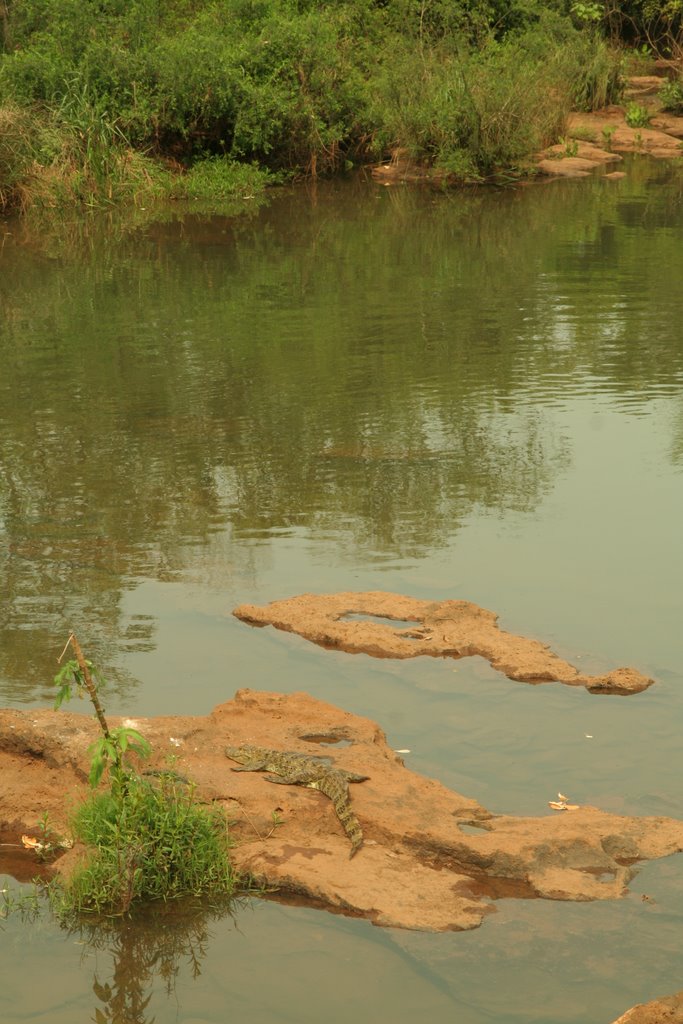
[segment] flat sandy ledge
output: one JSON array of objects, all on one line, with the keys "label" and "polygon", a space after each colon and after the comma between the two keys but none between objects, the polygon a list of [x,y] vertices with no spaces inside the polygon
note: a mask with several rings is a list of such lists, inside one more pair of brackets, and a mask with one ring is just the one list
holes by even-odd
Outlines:
[{"label": "flat sandy ledge", "polygon": [[[557,681],[571,686],[584,686],[590,693],[628,695],[643,691],[655,682],[633,668],[618,668],[602,675],[586,675],[553,653],[546,644],[504,631],[499,627],[497,614],[465,600],[433,602],[381,591],[326,594],[305,594],[261,606],[245,604],[234,609],[234,616],[252,625],[268,625],[297,634],[321,646],[383,658],[410,658],[421,656],[460,658],[478,655],[486,659],[493,668],[514,680],[534,684]],[[397,621],[395,626],[352,616],[371,616]]]},{"label": "flat sandy ledge", "polygon": [[[174,770],[197,783],[199,798],[223,804],[234,826],[236,864],[288,899],[302,899],[326,909],[363,917],[378,925],[440,931],[473,929],[494,909],[494,901],[510,897],[584,901],[622,897],[638,861],[666,856],[683,850],[683,822],[672,818],[616,816],[592,807],[528,817],[494,815],[478,803],[406,768],[377,724],[300,693],[288,695],[242,690],[206,717],[164,717],[131,721],[151,743],[155,754],[150,767],[167,768],[169,755],[175,756]],[[87,746],[98,736],[94,718],[66,712],[4,710],[0,712],[0,776],[3,780],[0,825],[3,842],[18,842],[22,832],[32,833],[45,810],[57,829],[65,829],[70,808],[86,794]],[[350,847],[329,800],[320,793],[296,786],[269,784],[260,773],[236,772],[224,752],[225,745],[242,743],[332,757],[338,766],[370,777],[351,787],[351,803],[364,832],[364,847],[350,860]],[[73,850],[56,862],[56,870],[68,871],[79,852]],[[32,853],[21,854],[28,879],[36,872]]]}]

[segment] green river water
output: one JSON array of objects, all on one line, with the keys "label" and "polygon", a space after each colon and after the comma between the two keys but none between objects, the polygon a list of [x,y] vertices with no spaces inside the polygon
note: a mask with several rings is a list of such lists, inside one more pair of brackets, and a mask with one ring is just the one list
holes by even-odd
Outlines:
[{"label": "green river water", "polygon": [[[71,626],[110,680],[106,710],[129,715],[205,714],[241,687],[310,694],[377,721],[411,766],[498,812],[543,815],[558,791],[615,813],[683,815],[683,171],[642,159],[626,162],[626,179],[554,183],[502,192],[436,193],[357,180],[281,192],[241,217],[172,210],[162,222],[140,209],[134,222],[102,218],[31,230],[16,222],[0,228],[0,703],[22,709],[50,706],[55,662]],[[434,1024],[606,1024],[632,1004],[682,988],[683,855],[643,865],[624,900],[590,904],[503,899],[475,932],[439,934],[386,930],[322,911],[261,901],[227,915],[151,913],[145,923],[67,934],[49,919],[1,921],[0,1019],[4,1023],[218,1024],[228,1019],[258,1024],[430,1021]],[[468,599],[500,613],[503,628],[547,641],[562,656],[592,673],[627,664],[657,678],[657,685],[633,698],[594,696],[579,688],[513,683],[480,659],[391,661],[322,650],[293,635],[250,628],[230,616],[233,606],[304,593],[374,588],[430,599]]]}]

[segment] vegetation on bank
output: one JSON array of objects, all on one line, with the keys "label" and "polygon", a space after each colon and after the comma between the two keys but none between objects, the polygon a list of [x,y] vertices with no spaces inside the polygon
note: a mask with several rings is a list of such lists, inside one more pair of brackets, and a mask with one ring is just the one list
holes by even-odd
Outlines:
[{"label": "vegetation on bank", "polygon": [[464,180],[478,180],[515,167],[533,150],[558,139],[571,106],[591,109],[616,99],[621,87],[619,41],[661,43],[671,48],[680,36],[682,0],[669,0],[665,10],[650,0],[623,0],[617,4],[569,0],[184,0],[0,0],[0,206],[98,204],[132,199],[215,197],[256,193],[277,175],[330,173],[401,149]]},{"label": "vegetation on bank", "polygon": [[[231,864],[227,822],[221,809],[200,804],[190,783],[172,770],[140,773],[130,759],[146,758],[152,752],[149,744],[139,732],[126,726],[111,730],[105,716],[90,664],[85,658],[73,633],[66,644],[72,647],[76,658],[66,662],[54,680],[58,688],[56,708],[71,697],[74,686],[90,698],[102,733],[91,749],[90,783],[94,790],[89,799],[75,810],[72,822],[74,838],[86,847],[86,856],[69,877],[52,882],[49,889],[52,906],[61,920],[69,920],[86,912],[117,916],[146,901],[175,899],[189,896],[230,899],[240,881]],[[58,838],[48,835],[40,846],[45,850],[59,846]],[[99,784],[108,772],[107,787]]]}]

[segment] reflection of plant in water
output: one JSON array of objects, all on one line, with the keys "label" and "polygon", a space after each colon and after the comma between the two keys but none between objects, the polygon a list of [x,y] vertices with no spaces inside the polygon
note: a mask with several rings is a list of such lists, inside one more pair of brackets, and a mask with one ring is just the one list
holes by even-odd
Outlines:
[{"label": "reflection of plant in water", "polygon": [[[158,983],[167,996],[173,996],[177,977],[184,967],[194,980],[200,976],[202,962],[207,954],[211,935],[209,923],[235,917],[235,911],[244,908],[246,900],[218,896],[209,903],[191,898],[166,903],[158,901],[124,917],[57,917],[59,927],[82,946],[82,961],[91,953],[100,953],[111,958],[111,965],[106,977],[98,965],[93,978],[93,991],[98,1001],[92,1019],[98,1024],[153,1024],[155,1017],[149,1014],[148,1009]],[[3,920],[11,915],[29,924],[50,913],[43,888],[35,886],[20,892],[0,887],[0,932]]]},{"label": "reflection of plant in water", "polygon": [[234,912],[234,901],[214,902],[210,907],[189,901],[181,903],[152,905],[145,908],[144,915],[132,916],[117,920],[101,919],[95,922],[82,922],[68,929],[68,933],[84,944],[84,955],[89,951],[105,952],[111,956],[112,962],[109,979],[103,981],[100,971],[96,971],[93,982],[93,990],[98,1001],[93,1018],[98,1024],[152,1024],[155,1018],[148,1013],[156,979],[162,980],[167,995],[173,994],[177,977],[184,962],[188,966],[193,980],[201,974],[201,964],[207,952],[210,938],[209,923]]},{"label": "reflection of plant in water", "polygon": [[22,921],[30,923],[39,917],[43,909],[43,902],[40,889],[36,886],[26,891],[19,891],[13,890],[8,887],[0,887],[0,922],[11,915],[18,915]]}]

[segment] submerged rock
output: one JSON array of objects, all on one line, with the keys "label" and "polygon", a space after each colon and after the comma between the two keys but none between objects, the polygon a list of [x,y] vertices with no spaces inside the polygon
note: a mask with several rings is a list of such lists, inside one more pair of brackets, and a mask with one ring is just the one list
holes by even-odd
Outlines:
[{"label": "submerged rock", "polygon": [[[346,592],[323,595],[306,594],[260,606],[240,605],[232,614],[253,625],[271,625],[297,634],[321,646],[379,657],[412,658],[420,655],[460,658],[478,655],[488,660],[492,667],[514,680],[535,684],[555,681],[574,686],[584,686],[590,693],[627,695],[643,691],[655,682],[632,668],[619,668],[602,675],[588,676],[560,658],[541,642],[506,632],[499,627],[496,613],[462,600],[432,602],[380,591],[370,592]],[[404,622],[404,626],[371,621],[367,616]]]},{"label": "submerged rock", "polygon": [[[624,894],[636,861],[665,856],[683,850],[683,822],[671,818],[617,816],[589,807],[537,817],[494,815],[476,801],[407,769],[377,724],[301,693],[288,695],[242,690],[207,716],[142,719],[132,723],[154,747],[151,768],[168,768],[168,755],[174,755],[173,769],[196,784],[199,798],[225,806],[237,844],[233,853],[237,867],[261,880],[279,899],[304,901],[331,910],[367,918],[378,925],[430,930],[474,929],[494,910],[493,901],[510,897],[582,901],[616,898]],[[18,837],[33,830],[46,810],[55,829],[65,829],[69,810],[86,794],[87,748],[98,733],[93,718],[64,712],[0,710],[0,769],[3,781],[0,832]],[[330,755],[339,768],[369,777],[351,788],[351,805],[364,833],[364,845],[351,860],[348,841],[331,801],[321,793],[293,785],[272,785],[259,772],[235,772],[224,747],[242,743],[317,756]],[[56,861],[56,870],[68,871],[76,850]]]}]

